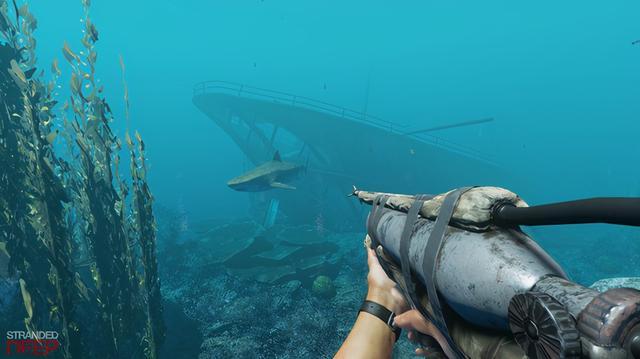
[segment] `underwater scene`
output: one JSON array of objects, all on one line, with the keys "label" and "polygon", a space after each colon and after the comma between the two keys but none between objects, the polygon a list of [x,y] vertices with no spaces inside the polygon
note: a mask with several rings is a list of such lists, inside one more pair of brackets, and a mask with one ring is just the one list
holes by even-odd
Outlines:
[{"label": "underwater scene", "polygon": [[506,2],[219,0],[148,1],[100,0],[48,1],[0,0],[0,357],[105,358],[607,358],[640,359],[640,27],[638,2]]}]

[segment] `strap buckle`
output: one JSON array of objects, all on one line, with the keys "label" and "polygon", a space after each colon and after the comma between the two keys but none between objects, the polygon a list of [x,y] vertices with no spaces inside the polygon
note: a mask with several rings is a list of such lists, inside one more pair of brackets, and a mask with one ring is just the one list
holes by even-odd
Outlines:
[{"label": "strap buckle", "polygon": [[396,326],[392,324],[395,317],[395,312],[391,311],[391,312],[387,320],[387,325],[393,328],[396,328]]}]

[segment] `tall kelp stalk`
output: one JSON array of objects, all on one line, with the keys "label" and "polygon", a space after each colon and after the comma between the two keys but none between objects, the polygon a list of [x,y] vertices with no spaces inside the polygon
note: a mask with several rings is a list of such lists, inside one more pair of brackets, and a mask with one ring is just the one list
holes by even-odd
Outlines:
[{"label": "tall kelp stalk", "polygon": [[148,332],[147,341],[149,350],[155,352],[156,356],[158,348],[164,340],[166,330],[163,317],[162,297],[160,291],[160,280],[158,274],[156,251],[156,225],[152,209],[153,199],[146,178],[145,145],[140,135],[135,132],[136,143],[133,142],[127,132],[126,138],[131,157],[130,162],[131,166],[132,188],[133,197],[131,213],[136,231],[135,235],[140,246],[144,286],[147,292],[148,314]]},{"label": "tall kelp stalk", "polygon": [[[131,170],[133,194],[131,208],[127,211],[127,200],[129,189],[119,174],[120,152],[121,144],[110,128],[113,116],[95,77],[95,64],[97,57],[95,46],[98,39],[98,31],[89,16],[89,3],[84,0],[85,18],[85,28],[82,42],[84,49],[77,55],[66,43],[63,52],[72,69],[70,107],[74,118],[66,122],[68,127],[72,128],[78,148],[78,161],[81,165],[79,171],[83,189],[75,199],[80,204],[77,208],[85,208],[79,213],[82,219],[87,250],[91,259],[91,270],[99,304],[101,330],[103,338],[109,338],[107,352],[109,356],[120,357],[125,354],[141,357],[155,358],[164,337],[164,326],[156,257],[155,221],[152,210],[152,196],[146,181],[146,169],[144,147],[141,137],[137,135],[137,150],[127,133],[127,141],[131,155]],[[126,117],[128,122],[128,96],[125,84]],[[136,244],[140,249],[140,259],[136,255]]]},{"label": "tall kelp stalk", "polygon": [[[156,236],[157,230],[155,218],[153,211],[153,197],[146,178],[147,170],[145,144],[139,133],[135,131],[135,143],[131,138],[127,129],[125,137],[130,155],[130,170],[132,185],[132,199],[131,214],[133,231],[132,235],[139,245],[141,254],[142,279],[146,293],[148,315],[147,326],[148,335],[146,336],[147,350],[147,357],[151,352],[157,357],[159,346],[164,342],[166,331],[163,315],[162,301],[156,254],[157,253]],[[125,77],[125,65],[121,56],[120,61],[124,87],[125,116],[129,125],[129,102],[128,89]]]},{"label": "tall kelp stalk", "polygon": [[53,128],[52,112],[55,102],[51,97],[52,85],[45,86],[35,74],[35,40],[32,33],[38,25],[25,3],[19,8],[14,0],[10,5],[4,0],[0,0],[0,225],[3,240],[10,257],[10,270],[18,275],[27,317],[24,321],[27,330],[58,330],[62,347],[55,355],[67,358],[83,356],[80,329],[75,319],[74,301],[79,300],[82,286],[72,268],[71,251],[71,237],[65,225],[64,207],[68,199],[61,177],[65,162],[55,156],[53,146],[58,130]]},{"label": "tall kelp stalk", "polygon": [[108,357],[120,357],[127,355],[155,357],[155,349],[148,354],[148,343],[146,300],[138,281],[135,268],[135,261],[130,245],[129,227],[126,217],[126,198],[129,190],[118,174],[120,142],[111,130],[110,124],[113,120],[113,115],[107,102],[97,85],[95,74],[96,53],[95,44],[98,40],[98,31],[89,16],[89,1],[82,1],[85,11],[83,44],[84,50],[77,54],[65,43],[63,54],[71,66],[72,72],[70,81],[71,89],[70,107],[73,114],[70,124],[73,129],[81,166],[78,170],[83,187],[78,200],[86,207],[82,214],[88,246],[94,260],[91,267],[99,308],[99,323],[103,339],[108,337],[104,354]]},{"label": "tall kelp stalk", "polygon": [[[135,143],[127,136],[131,160],[133,196],[127,209],[129,188],[118,173],[121,144],[110,128],[114,115],[97,84],[95,73],[97,31],[90,19],[88,0],[83,1],[85,16],[82,42],[84,49],[77,54],[65,43],[62,53],[71,66],[71,95],[59,117],[54,116],[56,104],[52,92],[61,73],[56,60],[52,65],[53,79],[46,85],[41,81],[42,72],[36,77],[34,31],[37,23],[26,5],[18,6],[15,0],[0,0],[0,235],[0,245],[9,253],[11,271],[19,280],[26,317],[24,321],[27,330],[58,330],[61,348],[52,354],[57,357],[70,358],[98,357],[105,358],[155,358],[164,337],[164,327],[157,269],[155,223],[151,208],[153,199],[147,183],[144,144],[138,134]],[[55,153],[65,148],[55,145],[58,134],[64,139],[66,150],[62,158]]]}]

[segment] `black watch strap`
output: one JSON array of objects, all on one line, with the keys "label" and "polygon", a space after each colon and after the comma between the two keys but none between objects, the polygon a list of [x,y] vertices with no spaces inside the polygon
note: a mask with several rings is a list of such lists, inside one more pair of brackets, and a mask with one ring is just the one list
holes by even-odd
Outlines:
[{"label": "black watch strap", "polygon": [[401,333],[401,328],[397,327],[393,325],[393,321],[395,317],[395,313],[391,311],[382,305],[372,301],[365,300],[361,306],[359,311],[363,311],[375,316],[387,324],[391,329],[394,333],[396,337],[396,341],[398,340]]}]

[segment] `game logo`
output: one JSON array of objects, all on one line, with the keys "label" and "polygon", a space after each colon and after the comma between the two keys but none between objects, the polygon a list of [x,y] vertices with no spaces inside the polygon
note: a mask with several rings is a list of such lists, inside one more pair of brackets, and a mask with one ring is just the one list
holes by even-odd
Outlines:
[{"label": "game logo", "polygon": [[60,345],[58,332],[54,331],[8,331],[6,334],[6,341],[5,356],[47,356],[58,349]]}]

